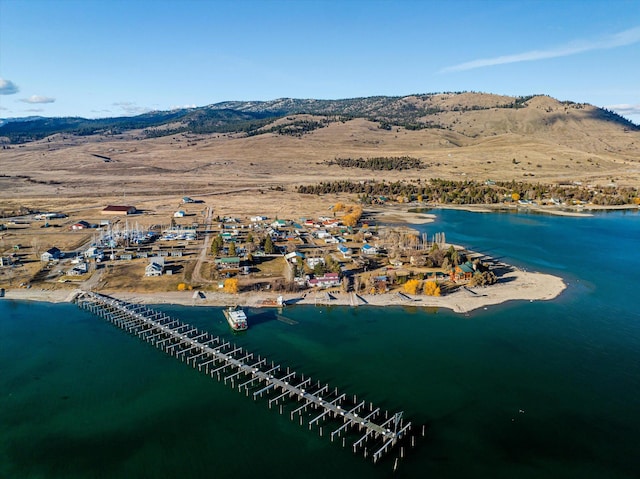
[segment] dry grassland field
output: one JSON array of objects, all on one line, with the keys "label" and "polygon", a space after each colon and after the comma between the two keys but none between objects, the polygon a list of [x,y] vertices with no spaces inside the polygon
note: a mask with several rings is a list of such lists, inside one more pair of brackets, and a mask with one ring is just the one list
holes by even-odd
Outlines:
[{"label": "dry grassland field", "polygon": [[[640,131],[598,117],[590,105],[567,105],[545,96],[532,98],[524,108],[493,108],[506,99],[495,95],[461,95],[436,95],[428,100],[443,109],[434,116],[442,128],[409,129],[399,126],[382,129],[380,123],[363,118],[335,121],[299,136],[268,133],[248,136],[244,133],[180,134],[145,139],[142,131],[130,131],[116,135],[75,136],[61,133],[23,144],[12,144],[0,151],[0,212],[18,216],[21,210],[64,213],[66,217],[45,222],[31,219],[23,224],[0,220],[8,228],[0,232],[0,256],[19,255],[22,266],[0,276],[0,284],[6,287],[29,282],[42,266],[39,256],[53,245],[68,253],[89,246],[99,232],[95,229],[72,231],[69,226],[81,220],[97,225],[108,218],[120,227],[163,230],[173,222],[181,226],[204,225],[210,207],[213,218],[229,216],[245,222],[255,215],[296,220],[331,214],[330,207],[338,202],[354,205],[356,194],[310,195],[296,193],[297,186],[337,180],[425,181],[429,179],[519,181],[548,184],[569,183],[637,188],[640,183]],[[208,287],[214,290],[212,258],[208,255],[198,262],[202,248],[208,249],[211,238],[201,237],[191,245],[193,252],[177,261],[176,275],[159,278],[144,278],[145,258],[105,268],[94,280],[104,288],[147,291],[175,290],[182,281],[192,286],[193,268],[198,268],[197,276],[212,280]],[[327,164],[336,158],[404,157],[419,158],[424,168],[395,171],[374,171]],[[130,216],[107,217],[100,212],[106,205],[134,205],[140,213]],[[292,115],[277,122],[322,119],[318,116]],[[43,288],[69,288],[69,283],[47,281],[40,283]],[[414,96],[401,99],[406,105],[424,101]],[[183,195],[202,202],[183,204]],[[173,218],[177,210],[184,210],[185,217]],[[471,104],[482,106],[479,110],[464,109]]]}]

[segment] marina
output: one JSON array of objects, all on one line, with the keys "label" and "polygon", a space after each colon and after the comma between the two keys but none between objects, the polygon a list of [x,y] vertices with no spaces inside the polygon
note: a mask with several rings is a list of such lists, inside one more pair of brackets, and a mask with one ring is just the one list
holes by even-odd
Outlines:
[{"label": "marina", "polygon": [[[402,412],[391,413],[363,400],[359,400],[356,395],[348,396],[335,388],[254,354],[216,336],[179,321],[163,313],[142,305],[133,304],[94,292],[80,291],[74,300],[80,308],[89,311],[209,376],[227,384],[255,400],[267,396],[269,408],[277,408],[280,414],[288,413],[291,420],[298,421],[301,426],[306,423],[310,431],[315,426],[322,437],[326,431],[332,442],[340,442],[343,447],[349,446],[355,454],[360,454],[376,463],[393,450],[400,452],[393,465],[394,471],[398,466],[398,460],[404,457],[404,439],[409,437],[412,427],[412,422],[405,422]],[[411,446],[415,446],[415,437],[411,435]]]},{"label": "marina", "polygon": [[[345,393],[342,404],[349,409],[366,400],[360,411],[369,411],[369,400],[382,410],[403,410],[412,423],[412,432],[374,464],[358,443],[356,456],[352,445],[366,433],[350,427],[331,438],[331,433],[344,424],[328,413],[309,425],[326,410],[308,407],[300,427],[298,413],[291,421],[291,412],[304,404],[272,387],[253,401],[253,392],[268,385],[255,381],[249,385],[249,398],[239,385],[254,378],[241,375],[222,381],[237,369],[222,371],[220,383],[203,372],[223,366],[210,355],[196,358],[203,371],[199,375],[155,346],[72,304],[17,300],[10,289],[0,305],[0,364],[0,391],[0,476],[9,478],[110,477],[216,477],[253,478],[257,475],[293,474],[312,479],[339,478],[487,477],[533,479],[544,477],[599,479],[605,477],[636,478],[640,463],[635,451],[640,423],[636,398],[640,392],[639,331],[636,307],[631,301],[639,281],[611,281],[623,263],[632,271],[640,267],[638,256],[630,255],[640,234],[639,215],[619,212],[597,215],[589,219],[522,214],[487,215],[453,210],[438,211],[451,240],[523,268],[564,275],[569,288],[555,301],[514,301],[463,316],[446,309],[423,308],[417,302],[386,307],[297,304],[284,310],[248,308],[250,330],[243,334],[233,334],[219,307],[192,306],[191,292],[183,292],[190,305],[151,303],[153,309],[183,322],[221,338],[212,348],[234,342],[240,359],[249,352],[270,358],[265,366],[285,365],[277,377],[286,377],[286,366],[341,389],[337,396],[325,396],[329,402]],[[391,470],[404,445],[405,457],[392,477]],[[204,351],[192,350],[189,364]],[[139,298],[131,294],[124,300],[138,304]],[[415,434],[416,446],[412,450],[410,434]],[[607,250],[607,261],[597,252]],[[427,436],[419,438],[424,423]],[[585,239],[576,249],[575,238]],[[539,242],[528,241],[538,233]],[[280,319],[296,321],[295,327]]]}]

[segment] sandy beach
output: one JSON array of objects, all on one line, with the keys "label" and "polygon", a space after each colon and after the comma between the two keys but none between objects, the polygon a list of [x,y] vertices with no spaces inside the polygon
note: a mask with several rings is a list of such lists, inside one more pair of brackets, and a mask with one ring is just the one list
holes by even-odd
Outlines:
[{"label": "sandy beach", "polygon": [[403,207],[386,207],[384,208],[371,208],[368,210],[377,221],[384,224],[418,225],[432,223],[435,219],[437,215],[410,211]]},{"label": "sandy beach", "polygon": [[[432,297],[421,295],[412,296],[397,292],[371,295],[367,294],[357,295],[350,293],[331,293],[310,291],[283,295],[285,301],[289,306],[307,305],[378,306],[405,306],[446,308],[458,313],[464,313],[513,300],[525,300],[529,301],[550,300],[560,295],[566,286],[561,278],[546,274],[515,270],[504,274],[496,284],[487,287],[461,288],[451,294],[440,297]],[[102,291],[103,293],[128,301],[147,304],[177,304],[191,306],[224,306],[236,304],[249,307],[262,307],[264,301],[275,299],[275,293],[243,293],[235,295],[230,294],[206,292],[203,298],[194,298],[194,291],[177,291],[158,293],[132,293],[113,291]],[[71,301],[78,290],[47,290],[34,288],[28,289],[7,289],[4,299],[41,301],[56,303]]]}]

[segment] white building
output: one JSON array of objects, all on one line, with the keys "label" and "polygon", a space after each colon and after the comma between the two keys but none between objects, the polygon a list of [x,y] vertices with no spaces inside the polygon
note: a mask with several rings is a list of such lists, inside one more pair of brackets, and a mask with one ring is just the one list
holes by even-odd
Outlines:
[{"label": "white building", "polygon": [[366,255],[374,255],[378,254],[378,250],[376,247],[371,245],[367,243],[365,243],[361,248],[361,252]]},{"label": "white building", "polygon": [[150,262],[145,269],[145,276],[151,277],[160,276],[163,274],[165,266],[165,261],[164,257],[154,257],[150,259]]},{"label": "white building", "polygon": [[325,259],[322,257],[308,257],[310,258],[306,258],[306,262],[309,267],[309,268],[313,269],[316,265],[321,264],[325,265]]},{"label": "white building", "polygon": [[307,281],[307,285],[310,287],[318,287],[323,288],[332,287],[340,285],[340,279],[338,273],[326,273],[324,276],[316,277]]},{"label": "white building", "polygon": [[88,259],[89,258],[94,258],[97,260],[101,260],[104,258],[104,254],[102,250],[96,247],[89,247],[84,253],[84,257]]},{"label": "white building", "polygon": [[62,253],[57,247],[53,247],[51,248],[41,255],[41,261],[46,262],[59,259],[62,257]]}]

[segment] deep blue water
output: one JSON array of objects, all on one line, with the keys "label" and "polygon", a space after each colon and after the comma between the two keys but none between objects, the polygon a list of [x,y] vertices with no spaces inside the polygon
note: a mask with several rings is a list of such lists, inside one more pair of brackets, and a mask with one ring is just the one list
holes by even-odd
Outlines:
[{"label": "deep blue water", "polygon": [[[247,348],[391,410],[404,410],[408,419],[427,426],[426,436],[400,465],[397,477],[482,478],[638,478],[640,469],[640,315],[637,302],[640,294],[640,215],[636,212],[602,213],[590,218],[559,217],[521,213],[475,213],[437,209],[438,221],[421,227],[430,234],[445,230],[448,240],[481,251],[523,268],[563,276],[569,287],[559,298],[548,302],[513,302],[460,316],[445,310],[410,308],[337,308],[291,307],[284,314],[299,323],[293,326],[276,320],[273,311],[250,310],[251,328],[245,335],[231,337],[219,308],[161,307],[177,318],[226,337]],[[391,459],[376,466],[268,408],[265,400],[253,401],[74,306],[20,302],[0,300],[0,478],[101,477],[289,477],[390,477]]]}]

